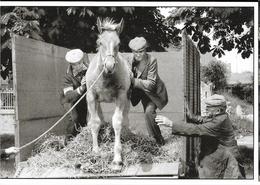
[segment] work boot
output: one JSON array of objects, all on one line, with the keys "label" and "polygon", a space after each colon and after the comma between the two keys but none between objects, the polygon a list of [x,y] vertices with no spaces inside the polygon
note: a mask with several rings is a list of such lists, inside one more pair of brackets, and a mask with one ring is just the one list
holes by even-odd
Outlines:
[{"label": "work boot", "polygon": [[73,139],[73,135],[69,134],[68,133],[65,137],[64,141],[64,145],[67,146],[68,143]]},{"label": "work boot", "polygon": [[160,146],[161,146],[165,145],[165,141],[163,137],[161,136],[158,138],[156,138],[156,143]]}]

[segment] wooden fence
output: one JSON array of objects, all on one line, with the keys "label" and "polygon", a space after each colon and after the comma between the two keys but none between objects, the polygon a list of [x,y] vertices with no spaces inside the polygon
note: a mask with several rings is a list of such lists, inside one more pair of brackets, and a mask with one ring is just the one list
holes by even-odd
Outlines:
[{"label": "wooden fence", "polygon": [[1,90],[0,91],[0,114],[14,114],[14,102],[15,98],[14,97],[14,93],[13,89],[3,89]]}]

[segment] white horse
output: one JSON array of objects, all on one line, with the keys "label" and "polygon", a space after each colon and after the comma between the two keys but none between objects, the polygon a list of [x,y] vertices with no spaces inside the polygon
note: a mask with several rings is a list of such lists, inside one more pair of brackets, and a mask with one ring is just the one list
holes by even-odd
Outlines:
[{"label": "white horse", "polygon": [[[112,19],[107,18],[102,21],[98,18],[97,23],[98,29],[100,33],[97,42],[98,48],[98,52],[91,61],[86,75],[86,84],[89,91],[87,95],[88,108],[90,115],[90,119],[88,123],[91,129],[93,141],[93,151],[97,153],[99,152],[98,139],[98,135],[101,124],[104,122],[100,103],[105,102],[110,103],[114,102],[116,106],[112,119],[112,123],[115,135],[114,152],[114,158],[112,164],[112,170],[121,170],[122,166],[122,158],[121,154],[122,148],[120,139],[122,126],[123,122],[127,127],[129,122],[128,117],[130,103],[129,98],[129,91],[131,82],[130,79],[130,72],[128,62],[119,54],[119,46],[120,42],[119,35],[122,31],[123,27],[123,18],[119,24],[115,24]],[[92,84],[97,78],[102,71],[104,69],[103,73],[92,89],[89,89]]]}]

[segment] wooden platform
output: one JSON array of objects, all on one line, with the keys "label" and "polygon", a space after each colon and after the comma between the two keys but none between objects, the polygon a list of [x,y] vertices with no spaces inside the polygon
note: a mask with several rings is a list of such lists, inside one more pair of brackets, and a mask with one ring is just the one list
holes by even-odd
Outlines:
[{"label": "wooden platform", "polygon": [[73,169],[56,168],[52,168],[45,171],[40,175],[39,176],[35,176],[32,171],[31,171],[27,168],[26,167],[26,163],[22,164],[20,170],[19,168],[14,177],[15,178],[136,178],[140,177],[144,178],[146,177],[153,178],[153,177],[157,178],[161,178],[165,177],[170,178],[178,178],[178,170],[179,162],[176,162],[172,163],[163,163],[143,164],[139,164],[131,166],[127,168],[123,171],[121,173],[107,174],[97,174],[83,173],[82,171]]},{"label": "wooden platform", "polygon": [[179,163],[177,162],[175,163],[162,163],[144,164],[136,164],[138,165],[131,166],[123,171],[122,174],[125,176],[176,176],[177,178],[178,174],[178,169]]}]

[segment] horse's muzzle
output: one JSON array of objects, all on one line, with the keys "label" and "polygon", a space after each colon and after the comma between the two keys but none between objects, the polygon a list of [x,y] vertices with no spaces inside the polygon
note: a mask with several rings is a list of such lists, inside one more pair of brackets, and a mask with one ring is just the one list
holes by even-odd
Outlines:
[{"label": "horse's muzzle", "polygon": [[113,74],[115,70],[115,61],[114,63],[110,62],[111,63],[105,63],[104,67],[105,71],[105,73],[109,74]]}]

